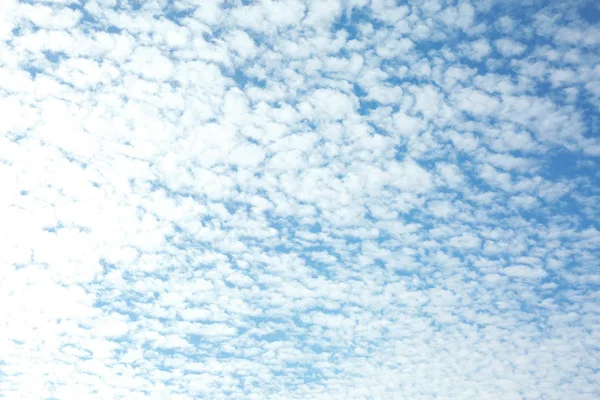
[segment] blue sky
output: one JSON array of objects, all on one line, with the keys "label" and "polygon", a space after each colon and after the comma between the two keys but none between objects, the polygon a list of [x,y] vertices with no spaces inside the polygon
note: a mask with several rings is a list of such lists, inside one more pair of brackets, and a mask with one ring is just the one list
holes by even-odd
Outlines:
[{"label": "blue sky", "polygon": [[0,8],[0,399],[599,399],[600,393],[599,213],[600,193],[600,7],[593,1],[370,1],[76,0],[28,1],[2,0]]}]

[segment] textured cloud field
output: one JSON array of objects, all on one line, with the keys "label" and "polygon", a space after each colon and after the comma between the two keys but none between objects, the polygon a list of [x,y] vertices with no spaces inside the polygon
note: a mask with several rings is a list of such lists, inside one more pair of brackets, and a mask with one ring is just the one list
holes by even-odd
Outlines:
[{"label": "textured cloud field", "polygon": [[0,399],[600,399],[600,208],[600,10],[596,1],[469,1],[316,0],[310,1],[184,0],[0,0]]}]

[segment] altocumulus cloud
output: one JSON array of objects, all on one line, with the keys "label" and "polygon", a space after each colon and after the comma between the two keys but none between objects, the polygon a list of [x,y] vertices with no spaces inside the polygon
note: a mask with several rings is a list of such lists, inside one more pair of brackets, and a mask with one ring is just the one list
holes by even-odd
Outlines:
[{"label": "altocumulus cloud", "polygon": [[600,10],[594,1],[513,1],[241,0],[1,0],[0,7],[0,398],[13,399],[594,399],[600,398],[600,277],[599,270],[600,138]]}]

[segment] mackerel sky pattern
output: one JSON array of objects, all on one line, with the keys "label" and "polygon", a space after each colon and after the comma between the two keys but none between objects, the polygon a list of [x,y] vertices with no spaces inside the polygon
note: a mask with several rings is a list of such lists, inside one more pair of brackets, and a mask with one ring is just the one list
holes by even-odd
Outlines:
[{"label": "mackerel sky pattern", "polygon": [[66,0],[32,1],[0,0],[0,399],[213,399],[359,399],[596,400],[600,398],[600,167],[600,3],[593,1],[527,1],[263,0]]}]

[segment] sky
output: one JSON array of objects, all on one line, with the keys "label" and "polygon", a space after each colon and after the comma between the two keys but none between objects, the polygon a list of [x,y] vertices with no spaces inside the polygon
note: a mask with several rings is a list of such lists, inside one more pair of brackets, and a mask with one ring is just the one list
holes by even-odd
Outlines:
[{"label": "sky", "polygon": [[173,399],[359,399],[598,400],[600,390],[600,3],[594,1],[296,0],[0,0],[0,399]]}]

